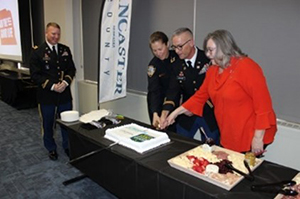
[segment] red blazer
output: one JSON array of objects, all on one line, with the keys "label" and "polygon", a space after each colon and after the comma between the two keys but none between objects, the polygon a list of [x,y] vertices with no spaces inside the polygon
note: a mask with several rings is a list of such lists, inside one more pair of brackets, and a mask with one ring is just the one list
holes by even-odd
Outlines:
[{"label": "red blazer", "polygon": [[251,59],[247,57],[240,58],[231,58],[230,65],[228,68],[224,69],[223,73],[219,74],[219,66],[212,66],[207,72],[204,82],[200,88],[183,106],[185,108],[197,115],[201,116],[203,111],[203,106],[208,98],[211,99],[215,107],[215,115],[220,129],[221,137],[220,141],[222,146],[235,151],[242,152],[251,150],[251,144],[255,129],[265,129],[264,143],[267,144],[273,142],[275,134],[277,130],[276,121],[276,117],[272,107],[271,98],[267,86],[266,81],[260,66]]}]

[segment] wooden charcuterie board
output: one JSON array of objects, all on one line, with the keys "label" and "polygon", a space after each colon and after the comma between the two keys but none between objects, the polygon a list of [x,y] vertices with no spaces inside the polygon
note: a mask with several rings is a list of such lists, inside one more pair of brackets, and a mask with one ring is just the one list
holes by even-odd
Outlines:
[{"label": "wooden charcuterie board", "polygon": [[[223,174],[217,174],[217,175],[221,177],[219,181],[218,179],[220,178],[212,177],[216,175],[215,174],[209,173],[200,173],[193,170],[191,165],[192,163],[188,160],[187,155],[191,155],[195,156],[199,158],[203,158],[208,159],[209,162],[222,161],[216,157],[212,152],[208,151],[201,145],[190,150],[168,160],[169,165],[172,167],[179,170],[191,175],[215,185],[227,190],[230,190],[241,181],[244,177],[234,172],[230,177],[234,177],[230,179],[232,180],[226,179],[227,175]],[[231,150],[216,146],[212,146],[211,149],[213,151],[222,151],[228,154],[228,159],[232,162],[234,167],[240,170],[244,171],[244,173],[248,173],[248,172],[243,163],[244,157],[246,155]],[[256,158],[255,165],[250,167],[252,171],[256,169],[264,160]]]}]

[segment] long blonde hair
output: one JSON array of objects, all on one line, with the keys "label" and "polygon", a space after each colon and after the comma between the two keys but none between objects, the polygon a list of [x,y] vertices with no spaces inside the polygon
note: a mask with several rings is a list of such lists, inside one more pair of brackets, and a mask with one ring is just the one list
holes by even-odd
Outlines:
[{"label": "long blonde hair", "polygon": [[207,40],[212,39],[216,45],[216,55],[215,59],[217,60],[217,64],[221,66],[221,67],[225,67],[229,64],[231,56],[232,57],[246,57],[247,55],[241,51],[241,50],[237,45],[232,35],[229,31],[225,30],[217,30],[213,32],[208,34],[204,40],[203,44],[203,48],[206,53],[207,51]]}]

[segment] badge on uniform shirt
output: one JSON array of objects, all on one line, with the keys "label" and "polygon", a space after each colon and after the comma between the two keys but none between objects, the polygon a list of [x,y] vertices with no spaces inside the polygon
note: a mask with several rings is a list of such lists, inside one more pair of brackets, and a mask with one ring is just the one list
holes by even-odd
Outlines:
[{"label": "badge on uniform shirt", "polygon": [[150,65],[149,64],[148,69],[147,73],[149,77],[152,77],[156,70],[156,69],[153,65]]}]

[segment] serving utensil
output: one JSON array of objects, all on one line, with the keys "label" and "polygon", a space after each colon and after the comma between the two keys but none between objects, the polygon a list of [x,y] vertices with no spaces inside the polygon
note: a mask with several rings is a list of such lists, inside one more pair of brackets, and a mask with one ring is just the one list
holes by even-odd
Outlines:
[{"label": "serving utensil", "polygon": [[226,166],[226,167],[231,170],[234,171],[239,174],[245,177],[247,180],[252,181],[254,180],[254,176],[252,175],[247,174],[240,170],[234,167],[232,164],[228,163],[224,165]]},{"label": "serving utensil", "polygon": [[297,191],[290,188],[291,187],[295,185],[297,183],[294,181],[289,180],[287,181],[282,181],[273,183],[263,184],[253,185],[251,186],[251,190],[254,191],[262,192],[282,194],[288,196],[294,196],[298,195],[298,193]]},{"label": "serving utensil", "polygon": [[294,196],[298,195],[298,192],[296,190],[290,189],[281,189],[277,192],[279,193],[287,196]]},{"label": "serving utensil", "polygon": [[249,175],[253,176],[254,177],[253,173],[250,167],[248,162],[245,160],[243,162],[248,171]]},{"label": "serving utensil", "polygon": [[205,139],[205,143],[209,145],[210,146],[214,145],[215,143],[215,142],[212,138],[208,137],[203,128],[204,127],[200,127],[201,132],[204,134],[206,141]]}]

